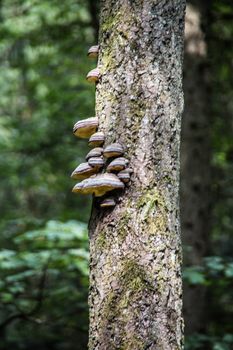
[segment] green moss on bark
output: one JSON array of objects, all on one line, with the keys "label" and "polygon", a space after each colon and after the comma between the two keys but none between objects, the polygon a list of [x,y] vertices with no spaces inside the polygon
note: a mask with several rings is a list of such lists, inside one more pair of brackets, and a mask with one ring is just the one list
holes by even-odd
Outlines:
[{"label": "green moss on bark", "polygon": [[110,292],[105,302],[103,309],[103,319],[109,319],[113,316],[122,315],[122,309],[129,307],[130,303],[136,300],[140,297],[142,293],[145,289],[149,289],[153,290],[153,286],[149,280],[145,270],[136,262],[129,260],[124,262],[117,279],[117,283],[119,287],[116,292]]},{"label": "green moss on bark", "polygon": [[[136,262],[132,260],[127,260],[122,263],[120,271],[116,277],[117,283],[117,288],[109,292],[103,302],[101,315],[103,336],[109,331],[109,327],[114,329],[116,322],[122,326],[120,327],[121,333],[121,337],[120,335],[121,343],[117,348],[113,347],[111,349],[131,350],[135,349],[139,350],[144,348],[145,344],[144,340],[138,337],[138,334],[129,334],[127,325],[129,321],[138,317],[138,313],[135,312],[134,304],[141,300],[146,290],[153,293],[153,286],[149,279],[145,270]],[[108,347],[111,347],[110,343]]]},{"label": "green moss on bark", "polygon": [[141,215],[144,219],[147,226],[147,230],[149,234],[155,234],[158,232],[163,232],[165,233],[167,225],[167,206],[165,201],[162,195],[157,188],[152,188],[154,189],[148,190],[141,195],[137,201],[136,206],[140,211]]},{"label": "green moss on bark", "polygon": [[114,30],[112,29],[119,23],[121,14],[120,12],[117,12],[112,15],[105,17],[105,19],[102,23],[101,28],[101,32],[103,33],[110,30]]},{"label": "green moss on bark", "polygon": [[156,188],[151,189],[153,190],[149,190],[143,193],[139,198],[137,202],[137,208],[143,208],[141,207],[147,208],[147,212],[149,213],[155,206],[164,207],[165,203],[164,202],[163,196],[160,193]]},{"label": "green moss on bark", "polygon": [[130,221],[131,217],[129,213],[126,210],[122,215],[120,220],[118,226],[117,225],[118,236],[121,242],[123,242],[125,239],[128,233],[128,228]]},{"label": "green moss on bark", "polygon": [[101,231],[96,238],[95,244],[98,249],[101,250],[105,249],[107,245],[106,231],[105,233],[105,231]]}]

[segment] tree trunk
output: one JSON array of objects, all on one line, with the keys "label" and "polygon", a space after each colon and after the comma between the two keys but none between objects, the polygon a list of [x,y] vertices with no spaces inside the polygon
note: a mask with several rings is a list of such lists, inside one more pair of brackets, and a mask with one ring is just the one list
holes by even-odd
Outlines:
[{"label": "tree trunk", "polygon": [[[210,127],[210,123],[208,110],[210,103],[208,94],[207,71],[206,57],[207,53],[206,40],[203,31],[204,24],[207,20],[208,1],[196,0],[192,0],[187,3],[186,19],[184,69],[184,86],[185,106],[182,124],[181,151],[181,222],[183,243],[185,246],[184,253],[184,262],[186,266],[201,265],[203,258],[206,254],[208,243],[208,236],[210,232],[210,198],[209,194],[210,174],[210,137],[209,133]],[[190,334],[203,331],[206,323],[205,296],[205,287],[200,285],[189,285],[184,283],[184,304],[185,334]]]},{"label": "tree trunk", "polygon": [[130,161],[130,166],[134,171],[130,185],[119,198],[117,206],[112,210],[100,210],[95,200],[90,225],[90,251],[91,255],[90,268],[90,327],[89,350],[104,350],[181,349],[183,325],[181,311],[182,306],[181,257],[179,208],[179,157],[181,114],[183,109],[182,78],[183,33],[184,23],[185,1],[181,0],[156,1],[103,0],[101,5],[100,24],[100,52],[98,65],[101,71],[102,76],[97,86],[96,105],[96,113],[100,120],[100,129],[104,131],[106,136],[106,145],[117,140],[126,148],[126,156]]}]

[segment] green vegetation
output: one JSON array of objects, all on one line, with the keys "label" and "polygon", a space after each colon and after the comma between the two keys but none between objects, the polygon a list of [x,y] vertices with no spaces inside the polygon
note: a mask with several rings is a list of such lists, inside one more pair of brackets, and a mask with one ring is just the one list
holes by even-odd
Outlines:
[{"label": "green vegetation", "polygon": [[0,2],[0,31],[1,35],[0,44],[1,69],[0,80],[0,173],[1,178],[0,201],[1,222],[0,251],[0,350],[21,349],[70,349],[74,347],[82,350],[86,348],[88,324],[87,296],[88,290],[88,239],[86,225],[80,222],[87,222],[90,209],[90,198],[75,196],[70,191],[74,184],[69,176],[72,171],[83,158],[87,149],[86,143],[72,136],[73,124],[79,119],[94,116],[94,87],[85,80],[86,73],[95,66],[95,60],[87,60],[86,55],[88,47],[96,42],[88,1],[65,0],[9,0]]},{"label": "green vegetation", "polygon": [[0,288],[1,311],[0,320],[0,331],[2,338],[1,345],[2,349],[19,348],[28,348],[32,345],[38,348],[48,349],[50,345],[56,348],[65,349],[67,344],[79,342],[79,349],[84,349],[86,344],[87,322],[88,254],[87,226],[77,221],[68,221],[64,223],[57,221],[48,221],[45,228],[24,232],[20,231],[20,224],[16,225],[18,232],[11,236],[11,249],[1,249],[0,254],[1,277]]}]

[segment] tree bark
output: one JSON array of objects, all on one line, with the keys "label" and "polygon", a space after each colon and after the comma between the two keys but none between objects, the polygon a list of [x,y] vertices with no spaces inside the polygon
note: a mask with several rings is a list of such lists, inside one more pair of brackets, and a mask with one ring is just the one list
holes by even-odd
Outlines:
[{"label": "tree bark", "polygon": [[182,349],[183,325],[181,312],[182,306],[181,255],[179,208],[179,155],[181,116],[183,108],[182,77],[183,38],[185,1],[181,0],[134,0],[103,0],[101,4],[100,25],[100,53],[98,63],[102,76],[96,90],[96,114],[100,120],[100,129],[104,131],[106,136],[106,145],[117,140],[126,148],[126,156],[130,161],[130,166],[134,171],[130,185],[118,199],[118,205],[112,210],[100,210],[95,200],[90,225],[90,293],[89,297],[90,313],[90,325],[89,350],[103,350]]},{"label": "tree bark", "polygon": [[[185,107],[182,122],[181,151],[181,227],[183,243],[185,247],[184,252],[184,262],[185,266],[193,266],[197,265],[201,266],[203,262],[203,258],[206,254],[208,247],[208,236],[210,232],[210,197],[209,193],[210,179],[210,113],[207,112],[210,105],[208,86],[208,79],[207,50],[206,38],[203,31],[206,26],[208,15],[209,1],[195,0],[191,0],[187,3],[186,18],[185,41],[184,70],[184,87]],[[201,285],[191,285],[184,282],[184,304],[185,334],[189,335],[196,332],[203,332],[206,324],[205,293],[205,287]]]}]

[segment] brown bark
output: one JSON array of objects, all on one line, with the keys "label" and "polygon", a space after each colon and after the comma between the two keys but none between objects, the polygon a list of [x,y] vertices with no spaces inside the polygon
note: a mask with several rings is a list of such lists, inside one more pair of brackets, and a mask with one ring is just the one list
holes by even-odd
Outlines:
[{"label": "brown bark", "polygon": [[100,129],[106,133],[106,144],[117,141],[126,147],[126,155],[134,172],[130,186],[119,196],[117,206],[112,210],[100,210],[95,200],[90,224],[90,251],[91,255],[90,268],[90,327],[89,350],[103,350],[182,349],[182,303],[181,298],[182,290],[180,269],[181,265],[181,255],[178,190],[179,186],[179,154],[181,115],[183,109],[182,72],[183,36],[185,1],[175,0],[157,1],[103,0],[101,5],[100,28],[100,52],[98,65],[103,76],[97,86],[96,113],[100,120]]},{"label": "brown bark", "polygon": [[[208,1],[204,2],[200,0],[193,0],[188,2],[186,13],[184,76],[185,107],[182,125],[181,150],[181,222],[183,243],[185,247],[184,252],[184,266],[202,265],[203,258],[206,254],[208,243],[208,235],[210,231],[210,198],[209,194],[210,174],[210,148],[209,144],[210,140],[209,130],[210,120],[208,110],[210,103],[208,93],[207,69],[206,58],[207,54],[206,39],[203,32],[204,22],[207,18]],[[206,319],[205,300],[205,287],[198,285],[194,286],[184,283],[184,304],[185,334],[190,334],[203,331]]]}]

